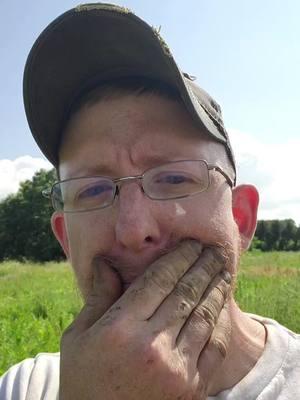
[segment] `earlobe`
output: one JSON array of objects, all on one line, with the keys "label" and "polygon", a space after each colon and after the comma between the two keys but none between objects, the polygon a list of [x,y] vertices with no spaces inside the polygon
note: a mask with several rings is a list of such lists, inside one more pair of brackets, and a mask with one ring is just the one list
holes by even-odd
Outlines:
[{"label": "earlobe", "polygon": [[67,258],[69,258],[69,244],[67,232],[65,224],[64,214],[60,212],[54,212],[51,218],[51,226],[54,234],[56,238],[60,244]]},{"label": "earlobe", "polygon": [[254,186],[250,185],[240,185],[233,189],[232,207],[233,215],[239,229],[240,234],[241,238],[241,242],[243,250],[247,250],[250,244],[255,232],[257,221],[257,212],[259,200],[259,196],[257,190]]}]

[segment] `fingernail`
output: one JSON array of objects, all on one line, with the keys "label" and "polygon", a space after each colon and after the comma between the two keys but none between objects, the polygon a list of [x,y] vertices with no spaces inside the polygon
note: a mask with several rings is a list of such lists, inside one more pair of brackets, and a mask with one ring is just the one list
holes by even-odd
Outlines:
[{"label": "fingernail", "polygon": [[222,279],[228,284],[230,284],[232,280],[231,274],[228,271],[224,270],[221,273]]}]

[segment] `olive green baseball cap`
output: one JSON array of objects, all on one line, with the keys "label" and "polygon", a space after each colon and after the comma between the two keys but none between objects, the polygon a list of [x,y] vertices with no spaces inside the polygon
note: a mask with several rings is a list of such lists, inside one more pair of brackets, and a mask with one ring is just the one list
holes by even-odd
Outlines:
[{"label": "olive green baseball cap", "polygon": [[29,54],[25,67],[23,85],[24,104],[29,125],[34,138],[47,159],[57,168],[59,161],[58,154],[64,121],[71,105],[82,89],[102,81],[130,77],[142,77],[159,81],[173,88],[179,93],[186,108],[200,129],[224,145],[235,171],[235,161],[227,132],[224,126],[220,107],[215,100],[196,84],[190,76],[179,69],[169,48],[157,30],[135,15],[129,9],[106,3],[91,3],[81,5],[66,12],[49,24],[36,40]]}]

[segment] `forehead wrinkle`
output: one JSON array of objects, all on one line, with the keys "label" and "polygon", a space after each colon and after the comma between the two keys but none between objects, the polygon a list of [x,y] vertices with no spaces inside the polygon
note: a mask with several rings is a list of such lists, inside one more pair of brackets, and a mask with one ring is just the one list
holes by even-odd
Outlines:
[{"label": "forehead wrinkle", "polygon": [[[145,169],[154,166],[162,164],[166,162],[171,161],[178,157],[178,151],[173,151],[169,146],[167,154],[163,147],[155,145],[155,141],[151,140],[147,141],[146,143],[142,141],[136,140],[134,145],[130,147],[129,151],[130,159],[131,163],[135,166],[143,167]],[[149,134],[149,138],[151,137]]]},{"label": "forehead wrinkle", "polygon": [[[80,161],[83,168],[96,170],[118,176],[127,174],[137,174],[150,167],[168,161],[181,159],[204,158],[210,162],[221,161],[223,157],[219,155],[219,144],[201,132],[193,125],[189,115],[178,104],[155,97],[151,98],[129,96],[125,99],[111,100],[107,102],[102,102],[81,110],[70,122],[69,126],[71,133],[70,148],[67,159],[71,164],[72,169],[76,170],[77,159],[75,160],[74,152],[78,151]],[[82,142],[82,134],[85,130],[95,145],[91,146],[87,141]]]},{"label": "forehead wrinkle", "polygon": [[148,167],[170,161],[189,159],[204,159],[211,163],[215,163],[218,159],[223,165],[222,154],[222,145],[205,136],[198,131],[191,130],[183,133],[175,131],[173,134],[170,130],[165,133],[153,130],[143,134],[139,137],[136,137],[132,145],[127,148],[130,155],[131,162],[135,165],[143,165]]},{"label": "forehead wrinkle", "polygon": [[162,164],[166,162],[185,159],[205,159],[206,161],[214,163],[218,161],[219,166],[224,164],[220,151],[220,147],[217,143],[210,140],[205,140],[199,135],[191,135],[189,140],[184,144],[186,137],[181,138],[182,142],[180,146],[172,146],[172,142],[166,137],[161,136],[162,140],[156,140],[158,133],[152,132],[145,133],[140,135],[131,135],[130,139],[128,137],[123,141],[118,140],[118,137],[110,136],[106,144],[107,148],[105,154],[109,154],[109,158],[103,160],[103,170],[107,166],[113,170],[117,169],[122,169],[122,165],[127,166],[131,166],[137,169],[138,173],[142,172],[151,167]]}]

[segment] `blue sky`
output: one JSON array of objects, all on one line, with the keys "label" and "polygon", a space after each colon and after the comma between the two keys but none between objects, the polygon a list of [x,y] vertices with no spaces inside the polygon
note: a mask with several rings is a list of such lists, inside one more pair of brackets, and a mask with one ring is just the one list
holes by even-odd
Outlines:
[{"label": "blue sky", "polygon": [[[300,98],[300,26],[299,22],[300,4],[299,0],[255,0],[247,1],[227,0],[193,1],[165,0],[140,1],[134,0],[124,0],[118,3],[130,8],[152,25],[161,27],[161,33],[170,46],[181,69],[197,77],[197,82],[216,98],[222,107],[226,126],[232,134],[238,160],[240,164],[242,178],[251,179],[271,198],[264,199],[267,209],[276,196],[276,185],[272,192],[267,191],[266,182],[277,182],[277,191],[283,190],[273,174],[281,161],[280,152],[283,148],[288,152],[282,159],[289,161],[295,156],[297,160],[292,160],[292,168],[299,165],[295,147],[300,146],[299,102]],[[23,109],[22,98],[22,74],[27,55],[35,39],[44,27],[61,13],[79,3],[71,0],[32,0],[22,1],[1,0],[0,33],[1,58],[0,65],[0,132],[1,137],[0,162],[6,160],[6,172],[8,167],[7,160],[13,162],[21,157],[43,158],[30,134]],[[293,190],[287,199],[296,206],[300,204],[300,190]],[[293,210],[293,215],[299,214],[298,219],[300,223],[300,208]],[[279,217],[287,215],[279,212],[269,216]],[[38,166],[42,165],[42,160],[37,160]],[[266,169],[267,179],[263,180]]]}]

